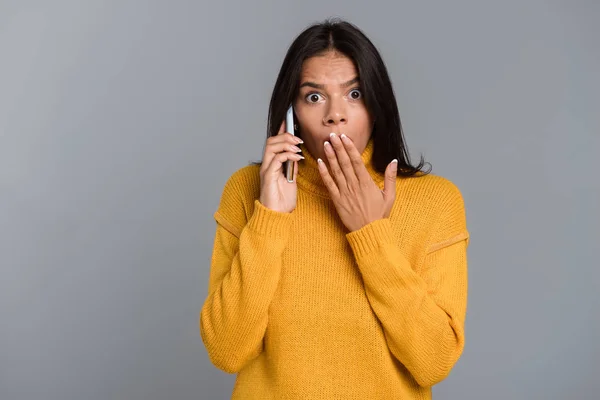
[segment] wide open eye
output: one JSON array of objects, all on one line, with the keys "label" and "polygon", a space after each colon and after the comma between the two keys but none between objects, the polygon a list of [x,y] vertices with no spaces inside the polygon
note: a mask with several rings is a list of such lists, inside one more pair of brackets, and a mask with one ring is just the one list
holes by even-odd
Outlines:
[{"label": "wide open eye", "polygon": [[308,103],[314,104],[318,102],[320,94],[316,93],[312,92],[314,93],[310,93],[304,98],[306,99]]},{"label": "wide open eye", "polygon": [[[358,100],[358,99],[362,98],[362,91],[361,93],[360,89],[353,89],[350,93],[350,97],[354,100]],[[355,95],[356,93],[357,95],[357,96]]]}]

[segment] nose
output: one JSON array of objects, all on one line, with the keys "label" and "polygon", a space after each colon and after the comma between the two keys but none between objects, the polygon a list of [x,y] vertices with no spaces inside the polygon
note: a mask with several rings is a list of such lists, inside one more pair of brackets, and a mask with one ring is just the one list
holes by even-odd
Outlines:
[{"label": "nose", "polygon": [[326,126],[338,125],[347,123],[347,117],[346,112],[344,108],[343,99],[339,99],[335,100],[332,100],[325,116],[323,119],[323,124]]}]

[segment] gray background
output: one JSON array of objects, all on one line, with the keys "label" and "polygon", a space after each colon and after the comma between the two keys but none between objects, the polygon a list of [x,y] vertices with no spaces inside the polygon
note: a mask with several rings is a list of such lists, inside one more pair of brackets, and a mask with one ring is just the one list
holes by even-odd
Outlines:
[{"label": "gray background", "polygon": [[262,158],[269,97],[283,57],[293,38],[310,23],[332,15],[346,18],[363,29],[381,51],[392,78],[412,159],[423,153],[435,172],[457,183],[465,198],[471,241],[469,253],[469,298],[465,352],[448,379],[433,388],[436,399],[597,399],[600,345],[598,241],[600,237],[599,131],[600,5],[595,1],[554,2],[526,1],[382,2],[303,1],[195,2],[171,1],[0,2],[0,399],[229,399],[235,376],[217,370],[209,361],[199,333],[198,316],[205,299],[215,224],[213,218],[226,178],[250,161]]}]

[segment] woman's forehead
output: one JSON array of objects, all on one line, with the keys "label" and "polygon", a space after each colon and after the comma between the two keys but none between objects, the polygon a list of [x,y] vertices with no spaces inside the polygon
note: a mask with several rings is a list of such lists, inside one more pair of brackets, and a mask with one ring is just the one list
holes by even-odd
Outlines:
[{"label": "woman's forehead", "polygon": [[353,61],[349,57],[337,53],[337,55],[330,55],[329,53],[325,55],[312,57],[304,61],[301,74],[301,84],[306,81],[327,85],[329,84],[336,85],[342,85],[347,84],[357,76],[357,71]]}]

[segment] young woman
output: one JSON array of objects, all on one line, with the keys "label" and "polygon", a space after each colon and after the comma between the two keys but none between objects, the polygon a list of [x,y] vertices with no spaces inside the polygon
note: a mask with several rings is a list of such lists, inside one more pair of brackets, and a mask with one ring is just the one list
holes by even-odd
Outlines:
[{"label": "young woman", "polygon": [[[210,270],[208,295],[200,313],[200,333],[212,363],[221,370],[237,374],[232,399],[431,399],[431,387],[447,377],[463,351],[467,293],[467,249],[469,238],[462,195],[450,180],[423,171],[423,158],[417,166],[411,166],[391,83],[380,55],[369,39],[354,25],[337,19],[309,27],[294,40],[283,62],[270,102],[268,132],[262,162],[243,167],[227,179],[215,217],[217,224]],[[295,112],[296,136],[284,131],[285,113],[291,103]],[[284,173],[286,161],[293,160],[295,167],[294,182],[288,182]]]}]

